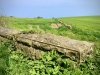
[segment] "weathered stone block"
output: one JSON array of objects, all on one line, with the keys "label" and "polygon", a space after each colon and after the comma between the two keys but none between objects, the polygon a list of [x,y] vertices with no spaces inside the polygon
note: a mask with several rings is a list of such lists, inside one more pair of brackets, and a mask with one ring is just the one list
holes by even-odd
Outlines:
[{"label": "weathered stone block", "polygon": [[[0,41],[2,41],[6,39],[8,39],[10,40],[13,39],[17,42],[14,42],[17,48],[23,51],[29,55],[29,57],[31,57],[33,59],[39,59],[39,55],[44,51],[44,52],[48,50],[55,50],[63,54],[73,60],[75,60],[79,62],[83,62],[87,56],[91,54],[92,53],[94,44],[92,43],[90,43],[86,41],[82,41],[71,39],[67,37],[59,36],[52,34],[48,33],[50,34],[21,34],[20,31],[12,30],[14,29],[2,28],[1,26],[0,31]],[[17,35],[15,38],[16,33]],[[10,39],[9,39],[8,37],[10,37]]]},{"label": "weathered stone block", "polygon": [[[57,50],[57,51],[62,53],[66,56],[67,56],[73,60],[76,60],[80,62],[84,61],[84,58],[88,55],[93,51],[93,43],[85,42],[87,41],[82,41],[71,39],[67,37],[58,36],[53,34],[28,34],[30,35],[26,34],[20,34],[19,37],[22,36],[23,36],[22,39],[27,38],[29,39],[29,37],[31,41],[32,39],[32,47],[35,48],[35,47],[40,49],[47,50],[53,50],[51,49]],[[27,35],[29,36],[26,36]]]}]

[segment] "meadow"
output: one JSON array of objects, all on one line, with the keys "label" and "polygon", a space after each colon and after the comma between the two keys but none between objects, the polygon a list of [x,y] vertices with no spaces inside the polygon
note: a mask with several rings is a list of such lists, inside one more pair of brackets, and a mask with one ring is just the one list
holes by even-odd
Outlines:
[{"label": "meadow", "polygon": [[[70,30],[66,27],[62,25],[61,27],[57,28],[52,28],[49,26],[53,23],[58,24],[56,23],[60,23],[54,19],[35,18],[22,18],[8,17],[9,23],[7,26],[7,27],[15,29],[20,30],[26,33],[29,32],[34,33],[34,32],[42,34],[46,33],[50,33],[62,36],[69,37],[73,39],[82,40],[92,42],[94,43],[94,50],[93,55],[92,53],[93,58],[87,58],[85,62],[81,63],[81,65],[79,66],[75,66],[74,68],[74,64],[78,63],[76,62],[70,61],[69,58],[66,62],[66,60],[57,61],[57,58],[62,56],[57,53],[58,52],[53,51],[45,53],[41,55],[41,60],[36,60],[34,61],[29,59],[27,55],[19,50],[15,51],[13,48],[13,45],[8,41],[5,43],[0,43],[0,63],[6,66],[0,66],[1,72],[1,74],[0,75],[4,75],[4,73],[12,75],[99,75],[100,73],[100,16],[81,16],[79,17],[66,17],[58,18],[58,19],[67,24],[72,26],[72,30]],[[39,27],[39,28],[37,27],[38,25]],[[9,47],[6,47],[7,45]],[[6,43],[6,46],[5,45]],[[8,56],[10,57],[7,57]]]}]

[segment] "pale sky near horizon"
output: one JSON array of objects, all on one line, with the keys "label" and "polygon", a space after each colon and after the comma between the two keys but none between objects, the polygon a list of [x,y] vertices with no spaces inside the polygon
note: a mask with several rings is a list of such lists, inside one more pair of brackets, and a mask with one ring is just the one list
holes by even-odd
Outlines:
[{"label": "pale sky near horizon", "polygon": [[5,15],[8,16],[23,17],[29,17],[33,18],[39,16],[46,18],[58,17],[62,17],[77,16],[81,16],[96,15],[100,15],[100,0],[0,0],[0,10],[2,10]]}]

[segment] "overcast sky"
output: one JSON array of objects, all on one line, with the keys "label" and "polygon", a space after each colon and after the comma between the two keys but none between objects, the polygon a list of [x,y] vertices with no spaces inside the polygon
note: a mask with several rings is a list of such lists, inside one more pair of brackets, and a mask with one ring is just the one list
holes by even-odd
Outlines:
[{"label": "overcast sky", "polygon": [[59,17],[63,17],[76,16],[80,16],[95,15],[100,15],[100,0],[0,0],[0,11],[1,13],[1,9],[3,13],[8,16],[23,17],[32,17],[30,18],[34,17],[32,18],[39,16],[46,18]]}]

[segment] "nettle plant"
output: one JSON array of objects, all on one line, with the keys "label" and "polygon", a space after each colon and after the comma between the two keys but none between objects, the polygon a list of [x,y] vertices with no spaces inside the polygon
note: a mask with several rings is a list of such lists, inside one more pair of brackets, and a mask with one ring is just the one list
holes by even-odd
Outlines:
[{"label": "nettle plant", "polygon": [[[62,56],[58,54],[55,50],[50,51],[52,52],[47,52],[43,53],[40,57],[41,57],[41,60],[37,60],[33,62],[31,62],[27,63],[31,66],[29,66],[30,70],[29,73],[32,75],[67,75],[65,74],[69,75],[72,74],[74,75],[79,74],[77,75],[82,74],[82,71],[74,66],[75,62],[74,62],[69,59],[65,60],[67,59],[61,59]],[[75,71],[76,70],[78,71]]]},{"label": "nettle plant", "polygon": [[64,56],[58,53],[57,51],[53,50],[42,53],[40,56],[41,59],[39,60],[29,60],[28,56],[22,52],[20,51],[22,50],[14,50],[12,49],[13,47],[11,42],[7,41],[7,42],[0,43],[0,69],[3,69],[2,70],[2,71],[0,70],[0,75],[4,75],[4,72],[8,73],[6,74],[15,75],[96,75],[94,74],[98,75],[99,74],[99,70],[97,71],[98,68],[95,66],[96,62],[94,59],[87,58],[85,62],[81,63],[80,66],[77,66],[78,63],[70,60],[71,59],[64,59]]},{"label": "nettle plant", "polygon": [[59,53],[54,50],[53,50],[49,52],[45,52],[40,56],[41,58],[41,60],[36,60],[28,63],[30,69],[29,71],[30,75],[94,75],[96,72],[96,68],[94,63],[96,62],[92,59],[88,58],[87,57],[86,62],[81,63],[80,66],[77,66],[78,63],[70,60],[71,59],[66,59],[62,58],[65,56],[59,54]]}]

